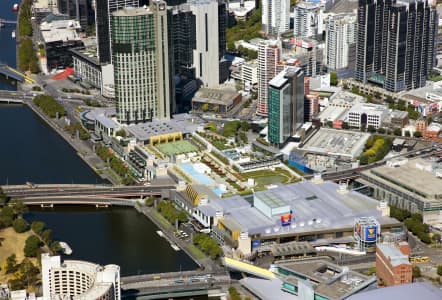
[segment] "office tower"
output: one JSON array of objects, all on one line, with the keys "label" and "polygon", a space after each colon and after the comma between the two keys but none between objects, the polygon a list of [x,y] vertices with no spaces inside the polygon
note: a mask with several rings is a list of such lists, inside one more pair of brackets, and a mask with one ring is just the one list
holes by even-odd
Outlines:
[{"label": "office tower", "polygon": [[322,17],[321,12],[321,3],[319,2],[316,3],[312,2],[301,2],[295,6],[294,11],[294,37],[311,37],[315,38],[318,34],[322,34],[322,32],[319,32],[319,27],[321,27]]},{"label": "office tower", "polygon": [[268,115],[268,139],[270,143],[280,145],[284,144],[290,137],[294,135],[299,128],[303,125],[304,119],[304,75],[300,67],[288,67],[282,71],[269,82],[268,101],[269,110]]},{"label": "office tower", "polygon": [[184,4],[177,6],[169,7],[169,14],[170,18],[169,27],[169,33],[171,37],[170,47],[172,47],[174,55],[172,59],[176,74],[184,75],[188,78],[198,79],[199,83],[206,87],[216,87],[221,83],[223,74],[220,67],[223,63],[223,59],[225,52],[226,42],[225,33],[227,21],[226,18],[225,3],[221,1],[209,0],[192,0]]},{"label": "office tower", "polygon": [[95,15],[96,31],[97,41],[98,55],[100,63],[110,63],[112,59],[111,44],[111,25],[110,20],[112,12],[116,11],[125,7],[138,7],[138,0],[95,0]]},{"label": "office tower", "polygon": [[285,32],[289,30],[290,18],[290,0],[274,0],[276,1],[268,0],[262,0],[262,30],[268,35],[276,37]]},{"label": "office tower", "polygon": [[71,18],[75,18],[80,24],[83,30],[87,27],[86,26],[91,24],[93,19],[92,16],[92,6],[91,8],[92,1],[88,0],[58,0],[57,3],[58,9],[61,14],[66,14]]},{"label": "office tower", "polygon": [[267,116],[268,108],[268,85],[271,79],[277,75],[278,71],[278,65],[280,61],[281,51],[279,46],[276,41],[263,41],[259,43],[258,50],[258,75],[259,79],[258,88],[258,99],[257,114],[263,116]]},{"label": "office tower", "polygon": [[168,9],[168,21],[169,37],[170,41],[169,46],[172,50],[173,54],[170,58],[172,62],[171,65],[173,65],[175,74],[185,75],[188,78],[195,78],[195,72],[193,66],[193,50],[196,49],[196,35],[195,16],[189,8],[175,6]]},{"label": "office tower", "polygon": [[195,16],[195,28],[196,46],[193,52],[193,61],[195,69],[196,78],[200,79],[201,82],[204,87],[217,87],[219,84],[219,64],[220,58],[219,39],[218,18],[218,2],[211,0],[198,0],[196,1],[189,2],[191,11]]},{"label": "office tower", "polygon": [[120,281],[120,267],[117,265],[110,265],[102,266],[89,262],[77,260],[68,260],[62,261],[60,256],[50,256],[46,253],[41,255],[42,274],[43,300],[62,299],[79,299],[98,300],[102,299],[113,300],[121,300]]},{"label": "office tower", "polygon": [[117,115],[119,122],[128,124],[149,121],[153,118],[166,119],[170,118],[171,88],[171,77],[169,65],[169,58],[167,28],[167,17],[166,2],[161,1],[152,1],[149,7],[141,8],[124,8],[113,13],[111,18],[112,30],[112,41],[115,87],[115,91]]},{"label": "office tower", "polygon": [[355,79],[365,83],[369,81],[381,85],[389,91],[395,92],[417,88],[425,86],[427,76],[432,69],[434,58],[434,45],[438,22],[438,17],[435,8],[428,4],[428,0],[409,0],[405,1],[385,0],[360,0],[358,7],[358,26],[357,49]]},{"label": "office tower", "polygon": [[356,16],[352,15],[340,14],[338,15],[330,15],[326,21],[326,30],[325,51],[324,55],[325,63],[329,70],[337,70],[349,67],[353,63],[350,61],[353,56],[350,52],[353,48],[352,47],[356,42]]}]

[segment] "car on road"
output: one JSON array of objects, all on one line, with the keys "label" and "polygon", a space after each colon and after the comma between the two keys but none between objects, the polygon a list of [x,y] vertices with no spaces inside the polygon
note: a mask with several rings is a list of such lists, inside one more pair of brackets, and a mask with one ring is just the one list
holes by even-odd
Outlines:
[{"label": "car on road", "polygon": [[182,284],[186,281],[182,280],[175,280],[174,283],[178,284]]}]

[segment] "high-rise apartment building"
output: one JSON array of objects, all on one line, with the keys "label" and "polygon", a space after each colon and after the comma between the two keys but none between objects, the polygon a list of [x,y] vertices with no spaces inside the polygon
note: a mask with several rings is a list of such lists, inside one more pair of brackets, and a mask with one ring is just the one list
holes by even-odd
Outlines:
[{"label": "high-rise apartment building", "polygon": [[322,4],[319,2],[301,2],[296,5],[294,9],[294,21],[293,25],[294,29],[294,37],[310,37],[315,38],[319,34],[323,33],[318,31],[322,28],[321,24],[322,20],[322,16],[321,11]]},{"label": "high-rise apartment building", "polygon": [[139,0],[95,0],[95,20],[96,28],[97,44],[98,56],[100,63],[110,63],[112,59],[111,26],[110,19],[113,12],[124,8],[125,7],[138,7]]},{"label": "high-rise apartment building", "polygon": [[41,260],[42,274],[43,300],[64,299],[113,300],[121,300],[120,281],[120,267],[116,265],[110,265],[102,266],[89,262],[77,260],[68,260],[62,261],[60,256],[49,256],[49,254],[42,254]]},{"label": "high-rise apartment building", "polygon": [[282,71],[270,81],[268,92],[268,105],[269,109],[268,114],[268,139],[270,143],[278,145],[284,144],[304,123],[304,75],[301,68],[297,67],[288,67]]},{"label": "high-rise apartment building", "polygon": [[268,110],[268,85],[271,79],[277,75],[279,63],[281,59],[281,51],[280,47],[276,41],[263,41],[259,43],[258,50],[258,99],[257,114],[263,116],[267,116]]},{"label": "high-rise apartment building", "polygon": [[116,106],[118,120],[123,123],[136,123],[149,121],[155,118],[167,120],[170,116],[170,109],[172,94],[171,82],[172,74],[170,74],[168,44],[167,15],[166,2],[159,0],[151,2],[149,7],[141,8],[124,8],[113,13],[111,18],[112,30],[112,41]]},{"label": "high-rise apartment building", "polygon": [[365,83],[369,81],[382,85],[385,89],[395,92],[421,87],[425,85],[427,76],[432,68],[434,60],[434,43],[437,30],[438,18],[435,8],[430,5],[427,0],[359,0],[357,21],[358,25],[356,63],[355,79]]},{"label": "high-rise apartment building", "polygon": [[268,35],[276,37],[285,32],[289,30],[290,20],[290,0],[262,0],[262,30]]},{"label": "high-rise apartment building", "polygon": [[356,42],[356,35],[357,31],[356,26],[356,15],[339,14],[337,15],[330,15],[326,21],[326,34],[324,58],[324,62],[329,70],[337,70],[347,68],[351,63],[352,65],[351,58],[355,56],[351,53]]}]

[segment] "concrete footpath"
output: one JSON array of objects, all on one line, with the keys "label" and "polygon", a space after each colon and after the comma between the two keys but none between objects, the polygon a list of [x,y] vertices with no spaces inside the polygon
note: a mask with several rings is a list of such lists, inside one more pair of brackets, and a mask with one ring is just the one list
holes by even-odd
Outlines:
[{"label": "concrete footpath", "polygon": [[206,256],[203,258],[196,257],[188,248],[193,245],[191,241],[187,242],[180,239],[175,236],[174,227],[170,224],[166,227],[158,218],[155,214],[156,212],[155,208],[138,205],[135,206],[138,212],[142,213],[150,219],[163,233],[168,242],[175,244],[198,264],[200,268],[206,271],[216,272],[222,269],[212,260]]}]

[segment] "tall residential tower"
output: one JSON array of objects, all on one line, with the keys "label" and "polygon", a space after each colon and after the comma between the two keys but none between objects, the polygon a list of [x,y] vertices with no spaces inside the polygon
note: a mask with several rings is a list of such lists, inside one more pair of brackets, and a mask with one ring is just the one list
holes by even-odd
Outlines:
[{"label": "tall residential tower", "polygon": [[290,18],[290,0],[262,0],[262,28],[264,32],[268,35],[276,37],[285,32],[289,30]]},{"label": "tall residential tower", "polygon": [[357,21],[358,25],[357,47],[355,79],[365,83],[369,81],[379,84],[389,91],[395,92],[417,88],[425,86],[427,76],[433,67],[434,57],[435,36],[438,26],[438,18],[436,9],[429,4],[427,0],[359,0]]},{"label": "tall residential tower", "polygon": [[267,116],[268,110],[268,85],[271,79],[278,74],[278,68],[281,58],[281,51],[280,47],[276,41],[262,41],[259,43],[258,54],[258,83],[259,81],[258,90],[258,101],[257,114],[263,116]]}]

